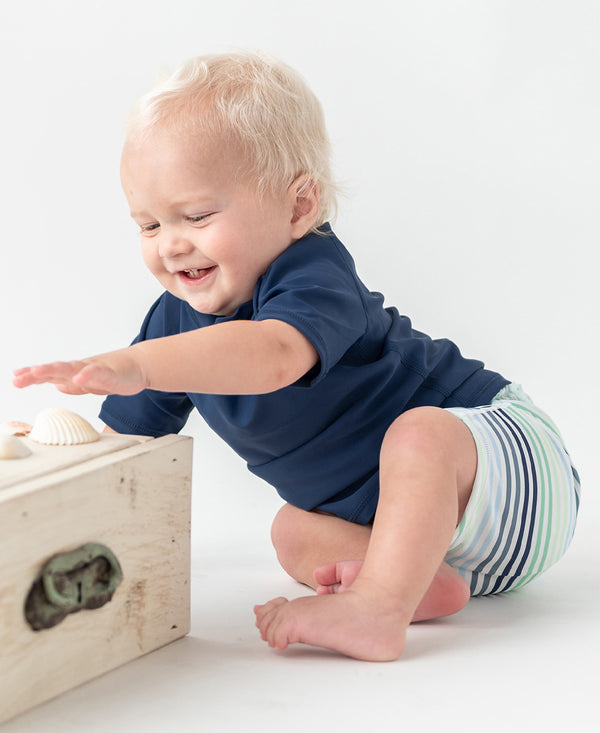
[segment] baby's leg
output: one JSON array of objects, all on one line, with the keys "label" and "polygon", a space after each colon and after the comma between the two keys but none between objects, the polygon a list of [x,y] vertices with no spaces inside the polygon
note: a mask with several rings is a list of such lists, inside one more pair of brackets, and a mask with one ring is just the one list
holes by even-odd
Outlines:
[{"label": "baby's leg", "polygon": [[[345,591],[353,584],[361,569],[371,535],[371,527],[355,524],[334,516],[304,511],[286,503],[278,513],[273,523],[272,538],[281,565],[294,579],[317,590],[321,594]],[[412,621],[419,621],[447,616],[457,612],[463,608],[470,598],[468,585],[460,575],[446,563],[442,563],[433,580],[416,610]]]},{"label": "baby's leg", "polygon": [[364,560],[370,539],[371,527],[351,523],[336,516],[304,511],[286,503],[275,517],[271,531],[271,537],[279,562],[289,575],[299,582],[316,589],[317,583],[314,576],[315,571],[318,567],[344,560]]},{"label": "baby's leg", "polygon": [[387,433],[381,450],[379,503],[364,562],[358,576],[350,588],[343,593],[298,599],[290,603],[281,598],[256,608],[257,623],[264,639],[277,648],[285,648],[289,643],[302,642],[332,649],[361,659],[386,660],[397,658],[404,648],[405,631],[440,568],[456,526],[470,495],[477,465],[476,450],[471,434],[460,420],[448,412],[435,408],[418,408],[399,417]]}]

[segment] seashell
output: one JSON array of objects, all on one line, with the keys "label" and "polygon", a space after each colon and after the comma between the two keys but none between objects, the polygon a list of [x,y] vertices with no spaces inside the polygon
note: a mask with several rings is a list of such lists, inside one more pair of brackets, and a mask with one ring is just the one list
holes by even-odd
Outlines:
[{"label": "seashell", "polygon": [[32,428],[32,426],[26,423],[18,421],[12,421],[0,423],[0,435],[5,435],[24,436],[29,434]]},{"label": "seashell", "polygon": [[9,459],[17,459],[24,458],[31,455],[31,451],[23,441],[19,440],[16,436],[8,434],[9,435],[0,435],[0,460]]},{"label": "seashell", "polygon": [[82,417],[68,410],[60,408],[50,408],[40,411],[35,420],[29,438],[38,443],[49,445],[75,445],[97,441],[100,437],[99,433]]}]

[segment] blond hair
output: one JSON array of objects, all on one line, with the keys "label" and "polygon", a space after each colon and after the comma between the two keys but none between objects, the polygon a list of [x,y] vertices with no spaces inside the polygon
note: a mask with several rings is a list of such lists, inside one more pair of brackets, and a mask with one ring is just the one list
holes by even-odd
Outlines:
[{"label": "blond hair", "polygon": [[275,193],[286,190],[299,176],[306,176],[308,186],[317,186],[319,195],[319,212],[315,228],[335,216],[337,190],[330,171],[330,146],[321,105],[300,75],[285,64],[264,54],[235,53],[219,55],[208,55],[192,58],[140,99],[130,116],[126,130],[127,138],[137,138],[163,125],[199,139],[219,140],[230,146],[239,147],[244,155],[240,173],[254,183],[259,191]]}]

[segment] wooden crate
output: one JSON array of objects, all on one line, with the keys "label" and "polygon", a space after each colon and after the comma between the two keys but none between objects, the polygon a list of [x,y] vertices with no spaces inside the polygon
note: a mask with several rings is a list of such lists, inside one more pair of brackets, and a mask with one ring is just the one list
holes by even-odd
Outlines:
[{"label": "wooden crate", "polygon": [[[190,508],[192,439],[174,435],[156,439],[104,434],[96,443],[65,447],[31,445],[35,452],[26,459],[0,461],[0,722],[91,679],[185,635],[190,629]],[[122,580],[108,603],[93,610],[81,610],[70,614],[55,626],[34,631],[25,618],[25,600],[47,561],[60,554],[71,552],[89,543],[100,543],[112,550],[122,570]]]}]

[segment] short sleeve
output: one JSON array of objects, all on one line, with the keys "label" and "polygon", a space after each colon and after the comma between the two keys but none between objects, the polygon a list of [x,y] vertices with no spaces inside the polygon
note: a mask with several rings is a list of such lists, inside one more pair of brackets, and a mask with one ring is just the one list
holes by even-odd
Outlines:
[{"label": "short sleeve", "polygon": [[146,390],[133,396],[111,395],[105,399],[99,414],[100,419],[111,428],[119,433],[157,437],[179,432],[184,426],[193,406],[186,394],[161,392]]},{"label": "short sleeve", "polygon": [[[110,395],[104,400],[99,416],[106,425],[120,433],[144,435],[156,437],[179,432],[186,423],[193,406],[187,394],[164,392],[153,390],[145,390],[133,396]],[[139,332],[133,343],[178,333],[181,329],[179,307],[179,302],[166,292],[153,305],[146,316]]]},{"label": "short sleeve", "polygon": [[311,384],[317,383],[334,367],[365,333],[367,325],[367,319],[352,260],[346,252],[339,249],[335,237],[324,235],[314,235],[296,243],[275,261],[259,282],[255,295],[254,308],[254,320],[276,319],[289,323],[306,336],[318,352],[320,361],[317,374],[311,374]]}]

